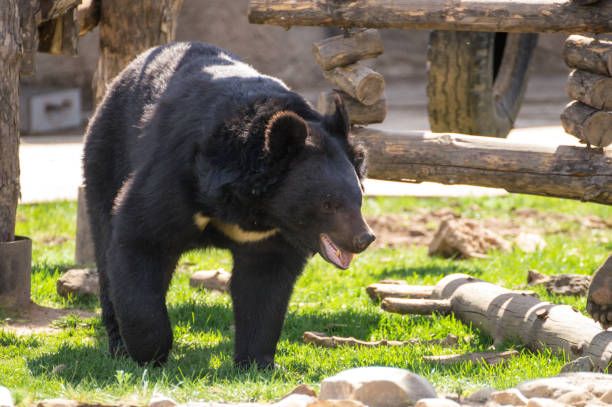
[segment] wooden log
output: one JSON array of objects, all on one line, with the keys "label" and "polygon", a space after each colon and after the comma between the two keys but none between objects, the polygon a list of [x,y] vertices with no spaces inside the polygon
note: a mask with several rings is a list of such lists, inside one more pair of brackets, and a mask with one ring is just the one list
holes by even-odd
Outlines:
[{"label": "wooden log", "polygon": [[515,350],[508,350],[510,351],[494,352],[479,352],[456,355],[423,356],[423,360],[437,363],[445,366],[468,362],[479,365],[483,364],[490,365],[495,365],[507,362],[508,360],[518,356],[519,352]]},{"label": "wooden log", "polygon": [[49,53],[55,55],[76,56],[78,52],[78,33],[79,29],[77,19],[76,6],[64,14],[52,20],[41,23],[38,28],[39,41],[38,48],[38,52]]},{"label": "wooden log", "polygon": [[571,35],[565,42],[563,50],[563,57],[568,67],[608,76],[612,76],[612,41],[603,40],[596,37],[579,35]]},{"label": "wooden log", "polygon": [[454,316],[462,321],[486,332],[498,343],[508,339],[518,339],[529,348],[535,350],[550,349],[554,352],[563,352],[570,357],[591,356],[599,369],[606,369],[612,361],[612,331],[603,331],[600,325],[568,305],[557,305],[541,301],[533,297],[516,293],[511,290],[462,274],[453,274],[445,277],[436,284],[432,297],[441,300],[449,301]]},{"label": "wooden log", "polygon": [[23,0],[19,2],[20,24],[22,39],[23,52],[22,50],[21,68],[20,75],[33,75],[35,72],[35,55],[38,48],[38,27],[40,18],[39,7],[39,0]]},{"label": "wooden log", "polygon": [[388,298],[403,298],[424,299],[430,297],[433,291],[433,286],[411,285],[405,284],[397,284],[375,283],[377,284],[372,284],[366,287],[366,291],[372,300],[376,302]]},{"label": "wooden log", "polygon": [[566,91],[569,97],[594,108],[608,111],[612,110],[612,78],[607,76],[596,74],[581,70],[573,70],[570,74],[566,86]]},{"label": "wooden log", "polygon": [[386,116],[387,111],[386,98],[383,96],[373,104],[369,106],[365,105],[344,92],[337,90],[336,91],[324,92],[320,93],[317,106],[317,110],[323,114],[330,113],[332,108],[335,108],[334,93],[338,93],[342,97],[349,116],[349,120],[352,125],[364,125],[383,122]]},{"label": "wooden log", "polygon": [[40,0],[40,22],[50,21],[59,17],[66,13],[70,10],[76,7],[80,4],[82,0]]},{"label": "wooden log", "polygon": [[362,103],[366,105],[372,105],[382,96],[385,86],[384,78],[380,74],[365,66],[357,62],[353,64],[341,67],[334,68],[328,71],[323,71],[323,75],[325,79]]},{"label": "wooden log", "polygon": [[573,101],[568,104],[561,116],[562,126],[566,132],[576,137],[582,142],[590,146],[601,147],[606,147],[612,143],[612,112],[594,109],[578,101]]},{"label": "wooden log", "polygon": [[319,346],[329,348],[336,348],[340,345],[358,347],[400,347],[418,345],[439,345],[445,347],[450,347],[458,344],[458,337],[452,334],[442,339],[438,339],[426,340],[413,338],[407,341],[397,341],[384,339],[377,341],[364,341],[351,337],[329,336],[323,333],[307,331],[303,333],[303,342],[310,343]]},{"label": "wooden log", "polygon": [[83,2],[78,6],[77,11],[77,17],[79,28],[79,37],[94,29],[98,25],[100,17],[100,0],[83,0]]},{"label": "wooden log", "polygon": [[377,29],[366,29],[350,33],[349,36],[340,35],[332,37],[313,43],[312,50],[316,62],[321,66],[323,70],[328,70],[337,67],[351,64],[363,59],[373,58],[385,52],[381,37]]},{"label": "wooden log", "polygon": [[352,132],[356,140],[364,144],[369,151],[368,165],[370,178],[410,182],[432,181],[447,184],[462,184],[501,188],[511,192],[576,199],[612,205],[612,152],[585,148],[578,146],[550,146],[521,144],[502,139],[485,137],[423,132],[391,132],[367,128],[355,128]]},{"label": "wooden log", "polygon": [[343,1],[293,0],[250,0],[248,10],[249,22],[256,24],[272,24],[288,28],[292,26],[332,26],[348,28],[359,27],[386,29],[425,29],[499,32],[548,33],[556,32],[573,33],[589,33],[612,32],[612,0],[601,0],[597,6],[586,7],[568,1],[550,0],[510,1],[503,2],[490,0],[465,0],[458,3],[454,0],[409,1],[401,0],[365,0]]},{"label": "wooden log", "polygon": [[382,309],[389,312],[404,314],[430,315],[434,313],[447,314],[451,311],[451,305],[449,301],[442,299],[443,300],[429,299],[416,299],[396,298],[388,297],[383,300],[381,304]]}]

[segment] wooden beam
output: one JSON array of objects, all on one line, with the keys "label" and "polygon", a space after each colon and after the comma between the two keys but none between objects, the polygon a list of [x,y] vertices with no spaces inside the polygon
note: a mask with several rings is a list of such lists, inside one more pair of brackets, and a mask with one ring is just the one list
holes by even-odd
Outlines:
[{"label": "wooden beam", "polygon": [[510,192],[577,199],[612,205],[612,151],[575,146],[548,146],[519,144],[502,139],[454,134],[419,132],[388,132],[366,128],[357,128],[352,131],[356,140],[362,142],[369,151],[369,177],[377,179],[413,182],[431,181],[446,184],[462,184],[501,188]]},{"label": "wooden beam", "polygon": [[292,26],[334,26],[347,28],[358,27],[389,29],[427,29],[502,32],[547,33],[561,32],[568,33],[591,33],[612,32],[612,0],[603,0],[593,6],[583,6],[567,0],[523,0],[511,1],[477,0],[364,0],[342,1],[298,0],[250,0],[248,10],[249,22],[257,24],[272,24],[288,28]]}]

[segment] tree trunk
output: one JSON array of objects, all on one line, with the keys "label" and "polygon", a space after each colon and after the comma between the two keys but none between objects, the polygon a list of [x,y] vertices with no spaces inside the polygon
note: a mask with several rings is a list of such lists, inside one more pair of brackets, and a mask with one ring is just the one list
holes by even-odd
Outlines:
[{"label": "tree trunk", "polygon": [[128,2],[121,0],[102,0],[100,12],[100,53],[97,70],[94,79],[94,89],[95,99],[97,103],[101,101],[106,91],[106,87],[114,78],[131,60],[144,51],[153,46],[167,43],[174,40],[180,10],[183,0],[147,0]]},{"label": "tree trunk", "polygon": [[18,90],[21,56],[21,37],[19,9],[17,0],[4,0],[0,14],[0,75],[0,99],[2,103],[0,110],[0,242],[8,242],[14,240],[16,212],[19,194],[19,107]]},{"label": "tree trunk", "polygon": [[453,134],[439,134],[424,132],[389,132],[367,128],[359,128],[352,131],[356,140],[362,142],[369,151],[369,177],[377,179],[416,182],[430,181],[446,184],[461,184],[503,188],[510,192],[577,199],[612,205],[612,151],[590,149],[576,146],[545,146],[520,144],[501,139]]},{"label": "tree trunk", "polygon": [[584,7],[574,2],[553,0],[509,1],[504,2],[489,0],[434,0],[428,1],[380,0],[332,1],[306,0],[250,0],[248,11],[249,22],[259,24],[273,24],[288,28],[292,26],[334,26],[347,28],[358,27],[389,29],[431,29],[497,32],[550,33],[554,32],[577,33],[591,33],[612,32],[612,0],[603,0],[593,6]]}]

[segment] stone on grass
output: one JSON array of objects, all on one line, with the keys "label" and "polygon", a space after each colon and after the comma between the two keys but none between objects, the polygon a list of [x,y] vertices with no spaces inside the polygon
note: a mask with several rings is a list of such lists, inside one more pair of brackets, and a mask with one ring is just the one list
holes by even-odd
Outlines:
[{"label": "stone on grass", "polygon": [[528,400],[526,407],[565,407],[565,405],[559,402],[552,399],[544,398],[539,398],[535,397],[537,398],[532,398]]},{"label": "stone on grass", "polygon": [[477,221],[470,219],[443,220],[439,228],[429,246],[429,255],[433,257],[437,255],[448,258],[457,256],[462,258],[479,257],[486,257],[489,249],[499,249],[503,251],[509,251],[510,247],[510,243],[494,232],[484,227]]},{"label": "stone on grass", "polygon": [[99,295],[99,280],[97,271],[93,269],[70,269],[61,277],[57,281],[56,285],[58,294],[63,297],[67,297],[69,294],[74,296],[89,295]]},{"label": "stone on grass", "polygon": [[79,403],[75,400],[65,399],[60,398],[56,398],[54,399],[48,399],[38,402],[37,407],[79,407]]},{"label": "stone on grass", "polygon": [[286,398],[294,394],[306,395],[312,397],[317,398],[317,394],[314,389],[313,389],[309,386],[308,385],[303,383],[299,385],[291,391],[284,396],[281,400]]},{"label": "stone on grass", "polygon": [[489,398],[491,394],[492,394],[498,391],[497,390],[490,387],[487,387],[480,389],[473,393],[469,395],[466,399],[471,402],[478,403],[482,403],[486,402]]},{"label": "stone on grass", "polygon": [[511,389],[500,391],[495,392],[490,395],[489,400],[501,405],[520,406],[524,406],[527,404],[528,400],[518,389]]},{"label": "stone on grass", "polygon": [[6,387],[0,386],[0,407],[12,407],[15,405],[14,404],[11,393],[10,392]]},{"label": "stone on grass", "polygon": [[578,407],[582,407],[586,406],[589,401],[593,399],[593,396],[588,391],[584,390],[579,390],[581,391],[576,391],[568,392],[557,398],[556,397],[556,401],[568,405]]},{"label": "stone on grass", "polygon": [[425,398],[418,400],[414,407],[460,407],[460,405],[454,401],[449,399],[443,398]]},{"label": "stone on grass", "polygon": [[587,391],[596,398],[603,396],[609,389],[612,389],[612,375],[600,373],[579,372],[577,373],[564,373],[554,377],[550,378],[537,379],[524,382],[518,385],[517,388],[526,398],[540,397],[558,399],[567,393],[574,392],[582,392]]},{"label": "stone on grass", "polygon": [[595,364],[590,356],[583,356],[572,361],[566,364],[561,368],[560,373],[579,372],[591,372],[595,370]]},{"label": "stone on grass", "polygon": [[308,405],[308,407],[368,407],[361,402],[356,400],[341,400],[331,399],[329,400],[319,400],[315,401]]},{"label": "stone on grass", "polygon": [[178,403],[174,400],[173,399],[163,395],[159,394],[154,394],[152,398],[150,399],[149,403],[149,407],[173,407],[177,405]]},{"label": "stone on grass", "polygon": [[212,291],[223,292],[229,291],[229,283],[231,274],[221,268],[216,270],[201,270],[194,273],[190,279],[190,286],[196,288],[200,288]]},{"label": "stone on grass", "polygon": [[280,401],[274,404],[274,407],[306,407],[313,402],[316,401],[316,398],[309,395],[294,393],[282,398]]},{"label": "stone on grass", "polygon": [[534,252],[538,250],[542,250],[546,247],[546,243],[542,237],[538,234],[534,233],[521,232],[515,239],[514,244],[522,251],[526,253],[530,253]]},{"label": "stone on grass", "polygon": [[396,407],[412,405],[417,401],[424,398],[436,398],[437,395],[432,385],[424,378],[407,370],[389,367],[364,367],[346,370],[332,377],[326,379],[321,383],[320,400],[327,400],[331,399],[342,400],[346,399],[357,400],[370,407]]}]

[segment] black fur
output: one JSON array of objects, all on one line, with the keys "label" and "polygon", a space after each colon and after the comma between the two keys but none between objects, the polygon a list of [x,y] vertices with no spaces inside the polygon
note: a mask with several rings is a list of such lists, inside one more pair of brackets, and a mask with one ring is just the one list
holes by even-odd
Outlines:
[{"label": "black fur", "polygon": [[[277,79],[260,75],[229,52],[202,43],[176,43],[151,49],[138,57],[116,78],[87,129],[84,160],[87,199],[101,284],[102,319],[109,335],[111,354],[126,353],[140,363],[164,363],[172,346],[172,333],[164,299],[177,261],[185,250],[213,246],[230,249],[234,259],[231,287],[236,329],[235,362],[242,366],[256,361],[260,367],[271,366],[293,285],[309,257],[319,250],[319,234],[326,233],[344,250],[357,252],[366,248],[354,242],[357,235],[370,232],[360,213],[362,194],[360,182],[365,174],[365,153],[348,139],[348,119],[340,100],[335,113],[324,118]],[[252,232],[278,230],[274,235],[255,242],[241,242],[228,236],[211,222],[203,231],[193,220],[196,214]]]}]

